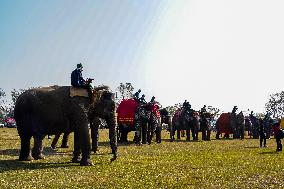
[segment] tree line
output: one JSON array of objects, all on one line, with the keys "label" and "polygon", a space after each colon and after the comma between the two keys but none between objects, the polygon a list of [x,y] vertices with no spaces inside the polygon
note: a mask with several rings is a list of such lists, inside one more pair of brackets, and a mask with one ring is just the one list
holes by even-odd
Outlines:
[{"label": "tree line", "polygon": [[[14,115],[14,110],[15,104],[19,95],[25,91],[25,89],[13,89],[10,93],[12,101],[11,102],[7,102],[6,98],[7,94],[5,92],[1,87],[0,89],[0,121],[1,121],[7,117],[13,117]],[[270,95],[268,101],[265,105],[265,110],[271,114],[273,118],[283,118],[284,116],[284,91],[282,91]],[[127,83],[120,83],[118,87],[115,90],[115,100],[117,104],[117,105],[124,99],[132,98],[134,91],[135,88],[133,86],[130,82],[125,82]],[[169,113],[169,114],[173,115],[174,113],[177,109],[182,107],[182,104],[180,103],[175,104],[171,106],[164,107],[158,102],[160,108],[166,108]],[[212,113],[216,117],[218,117],[221,113],[220,109],[217,108],[212,106],[207,106],[207,108],[208,112]],[[29,88],[30,89],[34,87]]]}]

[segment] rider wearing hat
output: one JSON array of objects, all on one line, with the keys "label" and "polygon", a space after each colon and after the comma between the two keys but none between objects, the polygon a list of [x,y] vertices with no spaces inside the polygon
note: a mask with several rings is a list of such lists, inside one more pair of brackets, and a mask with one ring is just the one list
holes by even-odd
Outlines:
[{"label": "rider wearing hat", "polygon": [[152,96],[151,101],[150,99],[150,103],[155,103],[155,96]]},{"label": "rider wearing hat", "polygon": [[81,63],[79,63],[78,65],[77,63],[77,67],[71,74],[71,85],[74,87],[82,88],[86,88],[85,85],[86,87],[86,82],[83,78],[82,75],[83,67]]},{"label": "rider wearing hat", "polygon": [[[138,91],[134,93],[133,97],[138,103],[140,99],[140,97],[139,97],[141,90],[141,89],[138,90]],[[145,98],[145,95],[144,96]]]},{"label": "rider wearing hat", "polygon": [[139,102],[142,104],[146,104],[147,103],[145,99],[145,95],[144,94],[140,97],[142,98],[139,98]]},{"label": "rider wearing hat", "polygon": [[91,81],[92,83],[93,79],[87,79],[87,82],[84,78],[83,80],[82,74],[83,68],[82,63],[78,63],[80,64],[77,64],[77,68],[71,73],[71,85],[74,87],[87,89],[88,91],[88,95],[91,99],[93,88],[92,90]]}]

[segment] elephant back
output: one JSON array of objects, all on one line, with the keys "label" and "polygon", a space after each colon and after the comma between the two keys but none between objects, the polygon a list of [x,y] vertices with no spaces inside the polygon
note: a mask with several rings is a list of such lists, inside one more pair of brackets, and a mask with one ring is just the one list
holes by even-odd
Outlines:
[{"label": "elephant back", "polygon": [[232,128],[231,130],[230,124],[231,120],[230,113],[222,113],[218,119],[216,123],[216,125],[218,132],[227,134],[231,134],[232,132]]},{"label": "elephant back", "polygon": [[136,112],[138,105],[137,101],[136,101],[133,99],[125,99],[121,101],[122,102],[118,105],[117,112],[117,119],[118,123],[124,124],[126,124],[124,123],[133,125],[134,121],[135,112]]}]

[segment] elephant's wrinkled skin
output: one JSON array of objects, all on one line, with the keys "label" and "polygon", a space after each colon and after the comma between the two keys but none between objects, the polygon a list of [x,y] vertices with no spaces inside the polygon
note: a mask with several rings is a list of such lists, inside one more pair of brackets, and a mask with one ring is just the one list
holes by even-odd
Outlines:
[{"label": "elephant's wrinkled skin", "polygon": [[[113,100],[101,98],[98,103],[92,104],[90,98],[82,97],[70,97],[69,86],[60,87],[56,86],[57,87],[31,89],[26,91],[20,95],[16,103],[14,112],[18,131],[21,141],[21,147],[19,160],[23,161],[31,159],[30,154],[30,140],[32,136],[34,139],[34,147],[32,150],[32,155],[34,159],[42,159],[42,141],[45,135],[52,135],[72,130],[74,133],[74,145],[73,162],[80,162],[81,165],[91,165],[90,156],[90,140],[88,124],[89,119],[87,115],[98,116],[105,116],[111,123],[115,118],[115,104]],[[82,151],[82,159],[80,157]]]}]

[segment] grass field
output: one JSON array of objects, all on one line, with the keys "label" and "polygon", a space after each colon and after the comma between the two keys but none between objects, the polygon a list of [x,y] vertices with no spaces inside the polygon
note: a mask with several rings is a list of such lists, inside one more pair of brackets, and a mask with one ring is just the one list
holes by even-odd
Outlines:
[{"label": "grass field", "polygon": [[119,158],[111,164],[110,159],[112,156],[108,143],[107,130],[100,130],[100,148],[98,153],[91,156],[94,166],[82,167],[77,164],[71,163],[73,142],[74,141],[70,140],[69,149],[58,149],[54,151],[50,148],[51,140],[44,139],[44,153],[47,157],[43,160],[25,162],[20,162],[16,160],[18,157],[20,142],[16,129],[0,128],[0,188],[116,188],[284,188],[284,152],[275,152],[276,147],[274,139],[268,140],[268,148],[259,148],[259,141],[254,139],[236,140],[219,140],[191,142],[186,142],[183,140],[172,142],[168,142],[169,134],[163,131],[163,140],[161,144],[156,144],[137,146],[132,143],[119,146],[118,151]]}]

